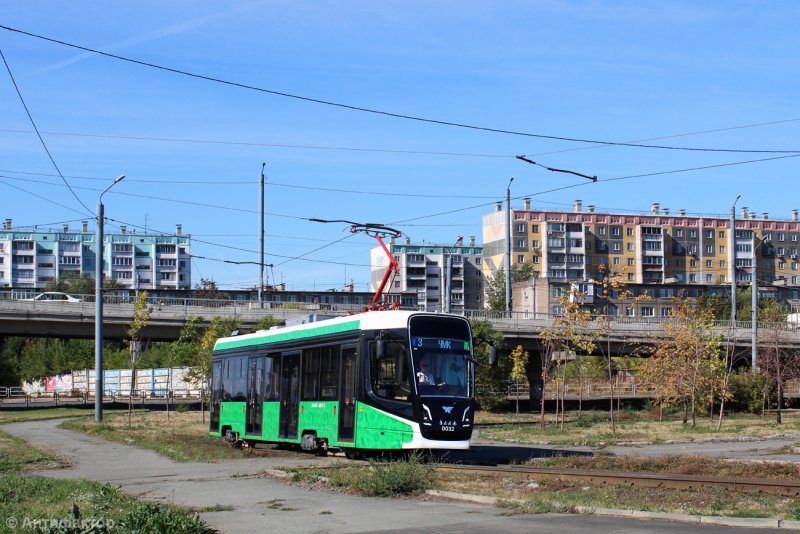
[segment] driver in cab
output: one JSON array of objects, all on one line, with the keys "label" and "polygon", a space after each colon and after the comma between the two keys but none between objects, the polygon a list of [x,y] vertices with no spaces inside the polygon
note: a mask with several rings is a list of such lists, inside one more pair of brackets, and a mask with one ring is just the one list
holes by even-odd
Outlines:
[{"label": "driver in cab", "polygon": [[416,373],[417,379],[419,384],[435,385],[434,379],[432,375],[429,370],[429,364],[427,360],[422,360],[420,363],[418,372]]}]

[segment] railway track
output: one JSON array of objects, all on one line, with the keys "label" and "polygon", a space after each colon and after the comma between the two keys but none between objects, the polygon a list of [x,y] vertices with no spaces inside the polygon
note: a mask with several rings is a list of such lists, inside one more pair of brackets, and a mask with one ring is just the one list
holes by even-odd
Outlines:
[{"label": "railway track", "polygon": [[741,493],[772,494],[791,496],[800,496],[800,480],[790,480],[755,478],[717,477],[713,476],[667,473],[646,473],[549,468],[530,466],[472,466],[449,464],[439,464],[436,469],[465,472],[484,473],[520,474],[547,477],[567,478],[584,480],[597,484],[614,484],[644,487],[687,489],[722,488]]}]

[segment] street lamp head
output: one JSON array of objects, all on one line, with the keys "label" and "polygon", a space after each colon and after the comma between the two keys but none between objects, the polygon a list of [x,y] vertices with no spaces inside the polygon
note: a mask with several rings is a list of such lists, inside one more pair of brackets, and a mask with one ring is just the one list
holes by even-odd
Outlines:
[{"label": "street lamp head", "polygon": [[123,180],[126,176],[125,175],[121,175],[114,180],[114,184],[115,184]]},{"label": "street lamp head", "polygon": [[736,204],[741,197],[741,194],[738,194],[734,202],[732,207],[735,207]]}]

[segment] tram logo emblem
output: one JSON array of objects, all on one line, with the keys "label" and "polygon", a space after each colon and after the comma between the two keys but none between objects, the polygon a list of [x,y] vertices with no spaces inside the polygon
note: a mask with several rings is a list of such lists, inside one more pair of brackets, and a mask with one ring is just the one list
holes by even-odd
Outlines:
[{"label": "tram logo emblem", "polygon": [[453,406],[442,406],[443,410],[446,414],[450,414],[452,412],[453,408]]}]

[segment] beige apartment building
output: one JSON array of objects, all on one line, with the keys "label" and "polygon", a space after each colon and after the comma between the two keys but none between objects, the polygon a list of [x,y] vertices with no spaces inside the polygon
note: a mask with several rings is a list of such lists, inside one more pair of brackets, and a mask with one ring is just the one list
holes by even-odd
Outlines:
[{"label": "beige apartment building", "polygon": [[[777,295],[795,306],[799,303],[800,279],[799,243],[800,227],[797,209],[786,219],[770,218],[768,213],[757,214],[743,207],[735,218],[735,232],[731,232],[731,218],[688,215],[683,209],[673,213],[654,202],[648,214],[601,213],[577,200],[572,211],[534,210],[529,199],[523,199],[523,209],[511,209],[511,263],[533,262],[536,277],[546,284],[587,283],[601,278],[600,266],[623,273],[628,284],[682,288],[703,287],[724,290],[735,276],[738,285],[749,285],[755,277],[761,292]],[[505,250],[506,213],[499,202],[496,211],[483,217],[483,275],[490,278],[503,266]]]}]

